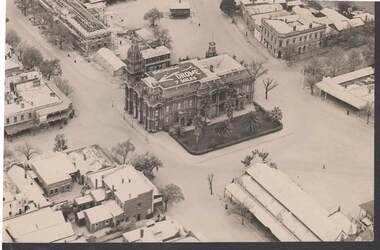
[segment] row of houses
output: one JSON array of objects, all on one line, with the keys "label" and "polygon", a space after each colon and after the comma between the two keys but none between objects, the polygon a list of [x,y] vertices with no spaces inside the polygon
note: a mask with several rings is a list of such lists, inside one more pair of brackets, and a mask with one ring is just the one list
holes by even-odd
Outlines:
[{"label": "row of houses", "polygon": [[[162,197],[158,190],[142,172],[138,171],[131,165],[121,166],[116,164],[108,152],[97,145],[89,145],[62,152],[38,156],[26,163],[28,167],[12,166],[6,173],[5,191],[3,196],[4,206],[4,213],[10,214],[3,217],[4,223],[3,235],[6,242],[78,242],[80,236],[73,231],[73,226],[70,221],[66,221],[61,210],[52,202],[53,198],[71,191],[74,184],[88,187],[81,195],[67,203],[72,206],[77,227],[86,227],[89,235],[106,228],[114,228],[122,224],[127,225],[134,225],[138,222],[143,222],[141,229],[135,226],[133,230],[142,230],[146,233],[139,239],[134,238],[133,242],[162,242],[179,240],[196,241],[196,237],[191,235],[173,220],[166,220],[157,222],[151,219],[156,208],[162,206]],[[134,231],[125,233],[125,241],[132,241],[128,235],[135,235]],[[27,223],[28,227],[23,227],[22,223]]]},{"label": "row of houses", "polygon": [[349,19],[331,8],[324,8],[320,11],[310,8],[305,7],[300,0],[289,5],[290,2],[280,1],[240,1],[240,9],[243,19],[246,23],[248,29],[258,41],[262,43],[274,57],[283,58],[289,53],[299,54],[307,52],[321,46],[324,38],[329,35],[343,30],[362,26],[366,22],[374,21],[374,15],[360,11],[353,12],[353,18]]}]

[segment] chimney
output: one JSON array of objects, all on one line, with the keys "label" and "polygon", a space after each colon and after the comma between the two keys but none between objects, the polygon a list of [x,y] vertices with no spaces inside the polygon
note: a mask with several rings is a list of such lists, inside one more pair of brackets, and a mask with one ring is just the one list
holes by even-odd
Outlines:
[{"label": "chimney", "polygon": [[25,104],[22,102],[21,101],[20,106],[22,109],[25,108]]},{"label": "chimney", "polygon": [[296,31],[296,26],[293,26],[293,31]]},{"label": "chimney", "polygon": [[144,236],[144,229],[140,229],[140,238],[143,238]]},{"label": "chimney", "polygon": [[369,16],[365,15],[365,21],[368,21],[368,17]]},{"label": "chimney", "polygon": [[115,190],[114,185],[112,185],[112,190],[114,193]]},{"label": "chimney", "polygon": [[128,179],[128,182],[131,183],[131,179]]},{"label": "chimney", "polygon": [[99,188],[98,187],[98,179],[95,179],[95,189]]},{"label": "chimney", "polygon": [[312,23],[309,24],[309,29],[313,28],[312,27]]},{"label": "chimney", "polygon": [[124,184],[124,178],[122,178],[122,184]]},{"label": "chimney", "polygon": [[210,65],[209,70],[212,72],[214,72],[214,66],[212,65]]},{"label": "chimney", "polygon": [[87,158],[85,153],[84,155],[83,153],[83,160],[85,160],[85,162]]}]

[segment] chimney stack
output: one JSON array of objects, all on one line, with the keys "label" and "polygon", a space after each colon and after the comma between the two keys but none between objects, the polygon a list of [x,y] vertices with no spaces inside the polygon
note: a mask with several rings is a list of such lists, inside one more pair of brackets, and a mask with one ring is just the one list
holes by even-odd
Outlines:
[{"label": "chimney stack", "polygon": [[98,187],[98,179],[95,179],[95,189],[99,188]]},{"label": "chimney stack", "polygon": [[124,184],[124,178],[122,178],[122,184]]},{"label": "chimney stack", "polygon": [[144,229],[140,229],[140,238],[143,238],[144,236]]},{"label": "chimney stack", "polygon": [[309,26],[310,30],[312,27],[312,23],[310,23]]}]

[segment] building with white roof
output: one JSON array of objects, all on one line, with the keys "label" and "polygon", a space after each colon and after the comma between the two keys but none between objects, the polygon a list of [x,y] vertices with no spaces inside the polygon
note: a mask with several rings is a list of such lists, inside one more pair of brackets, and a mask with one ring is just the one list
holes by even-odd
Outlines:
[{"label": "building with white roof", "polygon": [[209,117],[213,118],[221,115],[225,113],[224,104],[227,99],[227,88],[231,85],[238,90],[236,110],[242,109],[246,103],[251,103],[253,100],[253,87],[250,75],[246,68],[240,64],[230,56],[224,54],[202,59],[193,59],[181,62],[177,65],[162,69],[146,73],[144,77],[136,84],[127,82],[126,89],[126,110],[143,124],[144,128],[152,133],[161,130],[167,130],[174,125],[188,126],[192,124],[192,119],[202,99],[211,94],[213,97]]},{"label": "building with white roof", "polygon": [[103,179],[103,183],[105,190],[111,193],[111,198],[115,200],[118,205],[122,208],[125,214],[129,219],[137,221],[145,218],[153,213],[154,190],[149,180],[144,176],[142,172],[137,171],[133,166],[129,165],[117,169],[113,172],[106,175]]},{"label": "building with white roof", "polygon": [[89,145],[67,150],[65,152],[79,171],[80,175],[79,183],[81,184],[85,183],[85,179],[87,174],[91,173],[96,172],[104,168],[116,166],[115,162],[108,152],[97,144]]},{"label": "building with white roof", "polygon": [[40,127],[47,126],[52,123],[63,121],[67,121],[73,114],[72,102],[66,95],[59,90],[55,84],[46,84],[42,82],[40,72],[32,70],[33,71],[19,71],[7,76],[5,82],[6,89],[4,113],[4,127],[6,135],[11,136],[25,130],[36,129]]},{"label": "building with white roof", "polygon": [[106,48],[100,48],[102,49],[98,50],[94,57],[95,61],[108,71],[113,76],[120,76],[124,73],[125,69],[126,66],[124,62],[115,55],[110,49]]},{"label": "building with white roof", "polygon": [[66,154],[62,153],[56,153],[52,155],[45,158],[36,159],[31,162],[31,166],[32,170],[36,173],[37,177],[43,188],[47,196],[55,195],[59,193],[71,191],[72,187],[73,179],[77,178],[78,170],[74,165],[70,158]]},{"label": "building with white roof", "polygon": [[374,69],[371,67],[361,69],[351,72],[334,77],[326,77],[320,82],[315,84],[319,91],[320,95],[326,99],[328,97],[339,100],[342,103],[347,107],[351,108],[356,111],[365,109],[367,105],[373,105],[375,97],[374,96]]},{"label": "building with white roof", "polygon": [[133,243],[140,243],[157,242],[162,243],[184,238],[184,229],[177,221],[170,219],[162,221],[157,222],[152,225],[147,226],[130,231],[123,234],[123,238],[124,242]]},{"label": "building with white roof", "polygon": [[12,59],[6,59],[5,62],[5,76],[7,77],[12,75],[20,71],[22,68],[21,64]]},{"label": "building with white roof", "polygon": [[106,227],[115,226],[119,225],[125,219],[124,212],[120,207],[114,200],[110,200],[101,205],[96,206],[82,211],[84,216],[87,228],[92,233],[96,232],[96,231]]},{"label": "building with white roof", "polygon": [[[77,0],[64,1],[62,0],[42,0],[38,2],[42,8],[43,8],[50,14],[58,17],[57,21],[64,25],[70,33],[74,36],[76,45],[85,55],[96,51],[103,47],[110,48],[112,44],[111,31],[105,24],[103,21],[102,13],[99,13],[98,8],[91,8],[87,9],[86,6]],[[100,8],[100,12],[102,12],[102,8]]]},{"label": "building with white roof", "polygon": [[6,175],[10,182],[14,184],[14,185],[20,193],[24,195],[27,201],[25,211],[38,209],[46,207],[51,205],[51,202],[44,196],[44,192],[41,188],[33,179],[30,175],[28,171],[25,175],[25,170],[18,166],[13,166],[8,170]]},{"label": "building with white roof", "polygon": [[343,30],[361,26],[364,25],[364,20],[361,19],[360,16],[350,19],[341,14],[335,10],[330,8],[324,8],[319,12],[322,13],[326,17],[337,31],[341,31]]},{"label": "building with white roof", "polygon": [[312,50],[321,46],[322,40],[325,36],[326,32],[326,25],[315,21],[308,20],[308,18],[302,18],[300,15],[292,14],[291,15],[266,18],[262,19],[261,43],[270,51],[272,55],[278,58],[284,58],[291,51],[294,55],[303,53]]},{"label": "building with white roof", "polygon": [[189,2],[186,0],[171,0],[169,9],[170,11],[171,16],[175,18],[178,17],[189,17],[191,12],[191,8]]},{"label": "building with white roof", "polygon": [[53,211],[51,207],[47,207],[42,209],[28,213],[22,216],[17,217],[3,222],[3,227],[4,229],[3,234],[8,234],[7,238],[12,240],[12,242],[23,243],[32,243],[36,242],[41,243],[53,243],[58,241],[62,241],[75,235],[75,234],[70,223],[66,222],[61,211]]},{"label": "building with white roof", "polygon": [[[353,225],[339,212],[330,214],[317,203],[296,184],[292,180],[279,170],[262,163],[256,163],[247,169],[245,173],[233,183],[226,186],[225,191],[225,196],[233,202],[237,202],[244,206],[264,225],[268,228],[279,241],[338,241],[347,236]],[[331,218],[339,215],[338,219]]]}]

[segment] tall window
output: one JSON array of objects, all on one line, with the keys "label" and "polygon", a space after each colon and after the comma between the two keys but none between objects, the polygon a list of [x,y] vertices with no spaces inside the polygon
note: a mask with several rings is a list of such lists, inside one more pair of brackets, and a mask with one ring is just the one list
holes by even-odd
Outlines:
[{"label": "tall window", "polygon": [[14,117],[14,122],[17,122],[17,116]]}]

